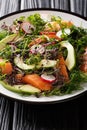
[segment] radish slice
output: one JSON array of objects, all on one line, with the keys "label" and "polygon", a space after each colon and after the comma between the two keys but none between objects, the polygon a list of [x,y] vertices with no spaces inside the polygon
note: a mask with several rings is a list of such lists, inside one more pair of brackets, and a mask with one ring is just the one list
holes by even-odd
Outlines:
[{"label": "radish slice", "polygon": [[34,54],[38,53],[42,54],[46,51],[45,50],[44,46],[40,45],[34,45],[30,48],[30,52]]},{"label": "radish slice", "polygon": [[33,31],[31,30],[34,30],[34,26],[32,25],[28,22],[23,22],[21,25],[22,30],[26,33],[29,34]]},{"label": "radish slice", "polygon": [[15,25],[11,25],[10,28],[10,29],[13,33],[17,33],[19,30],[19,26]]},{"label": "radish slice", "polygon": [[43,75],[42,73],[41,78],[46,81],[51,83],[55,81],[56,79],[54,75],[44,74]]}]

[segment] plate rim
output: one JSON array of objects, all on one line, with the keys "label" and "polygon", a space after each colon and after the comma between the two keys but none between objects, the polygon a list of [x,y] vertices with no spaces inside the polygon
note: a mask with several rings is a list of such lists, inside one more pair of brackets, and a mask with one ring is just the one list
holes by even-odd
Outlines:
[{"label": "plate rim", "polygon": [[0,96],[2,96],[6,98],[6,99],[10,99],[10,100],[15,102],[16,101],[20,103],[25,103],[30,104],[34,105],[32,104],[39,105],[46,105],[55,104],[59,103],[57,104],[61,103],[65,103],[79,98],[82,96],[84,96],[87,92],[87,91],[83,91],[83,92],[76,95],[75,96],[64,99],[60,100],[52,101],[47,101],[45,102],[46,101],[42,102],[37,101],[39,102],[33,101],[28,101],[19,99],[12,97],[9,96],[2,93],[0,93]]},{"label": "plate rim", "polygon": [[[33,11],[31,12],[36,11],[55,11],[53,12],[57,11],[63,13],[70,14],[79,18],[81,18],[86,21],[87,21],[87,18],[81,15],[74,12],[70,12],[66,10],[60,9],[46,8],[33,8],[31,9],[25,9],[17,11],[15,11],[0,17],[0,20],[4,20],[4,19],[14,15],[23,13],[28,12],[29,12]],[[0,95],[2,95],[7,98],[10,99],[14,100],[15,101],[19,101],[24,103],[25,101],[25,103],[34,104],[50,104],[61,103],[69,101],[77,98],[81,96],[82,95],[84,95],[87,91],[86,89],[85,91],[83,91],[80,93],[74,96],[64,99],[53,101],[46,101],[42,102],[36,101],[38,102],[34,101],[30,101],[32,100],[28,101],[24,100],[15,98],[13,97],[9,97],[11,96],[5,95],[5,94],[0,92]]]},{"label": "plate rim", "polygon": [[30,11],[28,12],[33,11],[56,11],[65,13],[73,15],[83,19],[87,21],[87,18],[82,15],[79,14],[74,12],[71,12],[67,10],[60,9],[48,8],[33,8],[31,9],[25,9],[17,11],[15,11],[0,17],[0,20],[2,20],[10,16],[11,16],[25,12],[26,12]]}]

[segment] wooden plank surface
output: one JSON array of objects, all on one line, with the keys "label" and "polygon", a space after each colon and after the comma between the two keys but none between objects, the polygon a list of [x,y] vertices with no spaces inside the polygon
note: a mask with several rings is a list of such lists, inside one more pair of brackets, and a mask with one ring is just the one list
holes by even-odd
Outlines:
[{"label": "wooden plank surface", "polygon": [[[86,128],[87,113],[85,113],[85,112],[87,108],[84,102],[83,101],[86,97],[87,99],[87,95],[84,96],[76,100],[75,102],[73,101],[67,103],[51,105],[44,105],[40,106],[36,105],[31,105],[23,103],[17,101],[13,101],[2,96],[0,96],[0,130],[86,130],[87,126]],[[35,8],[42,8],[40,7],[47,8],[53,8],[62,9],[70,11],[75,12],[82,15],[86,17],[87,15],[87,0],[0,0],[0,17],[12,12],[24,9]],[[83,113],[81,113],[81,106],[82,108]]]}]

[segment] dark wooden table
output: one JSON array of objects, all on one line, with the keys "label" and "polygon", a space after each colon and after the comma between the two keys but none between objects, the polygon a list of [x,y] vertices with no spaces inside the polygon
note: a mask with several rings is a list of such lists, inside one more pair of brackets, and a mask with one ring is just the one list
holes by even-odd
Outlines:
[{"label": "dark wooden table", "polygon": [[[84,93],[84,94],[77,98],[63,103],[52,104],[48,105],[42,105],[28,104],[17,101],[14,101],[5,97],[1,95],[0,96],[0,130],[87,130],[87,93]],[[10,13],[16,11],[29,8],[53,8],[66,10],[77,13],[86,17],[87,15],[87,0],[0,0],[0,17]]]}]

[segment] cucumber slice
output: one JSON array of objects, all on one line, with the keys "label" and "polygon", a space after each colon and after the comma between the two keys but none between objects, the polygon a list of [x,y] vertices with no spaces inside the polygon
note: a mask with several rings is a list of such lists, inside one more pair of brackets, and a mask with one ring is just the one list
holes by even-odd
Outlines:
[{"label": "cucumber slice", "polygon": [[5,47],[7,43],[12,41],[17,35],[18,34],[12,34],[8,36],[7,36],[3,39],[0,41],[0,49],[1,51],[4,47],[5,49]]},{"label": "cucumber slice", "polygon": [[48,60],[45,59],[41,60],[41,61],[37,67],[38,68],[42,68],[40,67],[47,68],[54,67],[57,63],[57,61],[55,60]]},{"label": "cucumber slice", "polygon": [[31,70],[35,68],[35,65],[28,65],[24,63],[22,58],[17,56],[16,58],[15,56],[14,62],[16,65],[18,67],[23,70]]},{"label": "cucumber slice", "polygon": [[61,44],[61,46],[67,48],[68,54],[66,60],[65,60],[67,68],[69,69],[67,70],[72,70],[74,67],[76,62],[75,58],[75,54],[74,47],[67,41],[63,41],[59,44]]},{"label": "cucumber slice", "polygon": [[2,81],[0,81],[0,85],[1,84],[7,89],[14,92],[19,93],[32,94],[36,93],[40,93],[41,91],[41,90],[30,85],[14,85],[12,86]]}]

